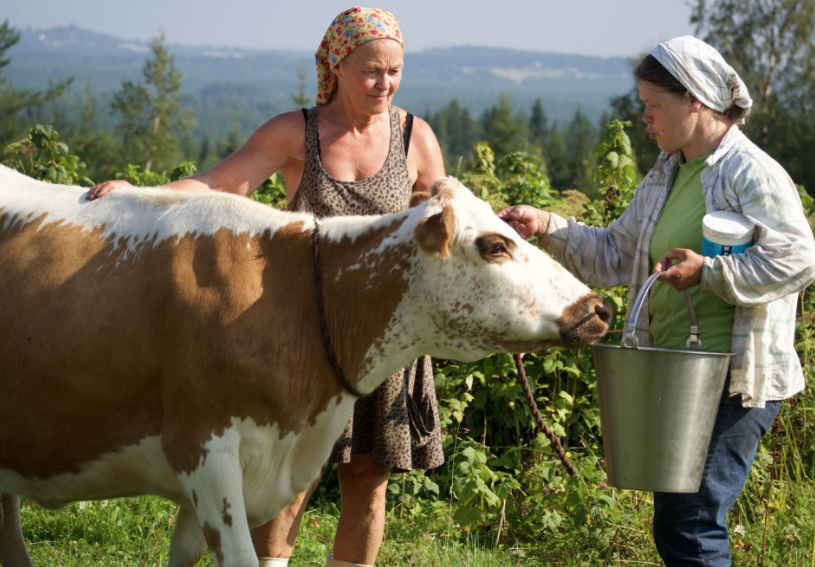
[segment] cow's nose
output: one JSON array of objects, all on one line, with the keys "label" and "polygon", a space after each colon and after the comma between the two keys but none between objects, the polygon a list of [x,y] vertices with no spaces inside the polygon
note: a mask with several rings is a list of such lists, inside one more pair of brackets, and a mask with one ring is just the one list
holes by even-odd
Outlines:
[{"label": "cow's nose", "polygon": [[594,309],[595,313],[600,320],[607,325],[610,325],[612,317],[612,312],[610,307],[606,301],[603,300],[596,304]]},{"label": "cow's nose", "polygon": [[597,340],[607,331],[612,319],[611,310],[600,294],[593,292],[581,298],[565,309],[562,316],[557,322],[560,328],[560,332],[564,345],[574,348],[593,343]]}]

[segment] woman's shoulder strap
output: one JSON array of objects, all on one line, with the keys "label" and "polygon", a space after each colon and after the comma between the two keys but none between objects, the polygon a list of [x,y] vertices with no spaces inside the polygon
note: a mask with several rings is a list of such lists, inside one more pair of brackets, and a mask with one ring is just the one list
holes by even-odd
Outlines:
[{"label": "woman's shoulder strap", "polygon": [[414,117],[415,116],[408,112],[406,116],[405,128],[403,135],[405,156],[407,157],[409,149]]},{"label": "woman's shoulder strap", "polygon": [[[301,111],[304,117],[306,137],[306,146],[307,160],[310,153],[312,153],[313,149],[317,156],[321,155],[319,144],[319,137],[317,131],[317,107],[315,106],[311,108],[301,108]],[[309,119],[310,115],[312,118],[311,122]]]}]

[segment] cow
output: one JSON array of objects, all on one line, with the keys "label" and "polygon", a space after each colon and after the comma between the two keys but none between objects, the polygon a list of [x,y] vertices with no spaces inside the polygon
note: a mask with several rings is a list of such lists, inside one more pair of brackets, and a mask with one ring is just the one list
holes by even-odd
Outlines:
[{"label": "cow", "polygon": [[[6,518],[0,532],[0,564],[30,566],[19,525],[19,496],[53,509],[73,501],[150,494],[169,498],[180,506],[168,560],[171,567],[193,566],[208,549],[217,566],[257,566],[248,529],[266,522],[316,479],[350,415],[356,394],[366,394],[421,354],[472,362],[494,352],[539,352],[555,344],[576,347],[594,342],[607,330],[610,314],[605,302],[544,253],[524,241],[465,187],[452,178],[438,180],[428,201],[401,213],[382,216],[325,218],[318,222],[310,215],[278,211],[236,195],[126,188],[91,203],[82,188],[42,184],[0,165],[0,490]],[[318,273],[322,283],[320,302],[315,291]],[[324,344],[332,347],[338,375]]]}]

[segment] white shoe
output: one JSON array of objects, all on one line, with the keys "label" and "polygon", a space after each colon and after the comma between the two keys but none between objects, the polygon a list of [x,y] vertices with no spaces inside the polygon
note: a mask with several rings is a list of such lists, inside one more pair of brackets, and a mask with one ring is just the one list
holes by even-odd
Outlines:
[{"label": "white shoe", "polygon": [[259,557],[259,567],[287,567],[289,562],[289,558],[279,558]]},{"label": "white shoe", "polygon": [[373,565],[366,565],[355,563],[348,562],[334,559],[332,555],[328,555],[327,560],[326,567],[373,567]]}]

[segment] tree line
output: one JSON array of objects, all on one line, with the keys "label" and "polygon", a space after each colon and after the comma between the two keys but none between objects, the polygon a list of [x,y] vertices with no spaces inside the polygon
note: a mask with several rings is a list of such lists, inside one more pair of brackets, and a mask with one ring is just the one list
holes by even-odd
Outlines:
[{"label": "tree line", "polygon": [[523,151],[539,158],[544,165],[552,188],[557,190],[574,189],[590,194],[594,192],[596,185],[591,179],[590,172],[595,163],[592,151],[599,139],[600,127],[592,123],[580,108],[562,125],[550,121],[544,109],[541,99],[537,99],[529,110],[514,112],[510,95],[506,94],[500,97],[497,103],[485,109],[480,117],[473,118],[466,107],[454,100],[437,112],[428,116],[428,121],[439,139],[448,173],[455,174],[462,169],[462,165],[476,158],[474,147],[479,141],[486,141],[497,156],[504,156],[514,151]]},{"label": "tree line", "polygon": [[[182,77],[164,43],[163,34],[154,39],[139,81],[124,81],[107,108],[100,105],[89,84],[85,86],[71,120],[58,102],[73,84],[73,77],[52,79],[49,88],[39,92],[16,89],[3,71],[10,61],[6,54],[21,37],[5,20],[0,27],[0,150],[21,139],[35,123],[50,123],[86,164],[86,175],[95,180],[107,179],[130,163],[148,171],[169,171],[182,161],[189,161],[204,169],[230,154],[242,143],[240,109],[230,112],[235,126],[229,135],[213,140],[204,135],[195,140],[190,132],[196,122],[191,110],[185,106],[181,93]],[[815,0],[697,0],[692,13],[695,34],[718,48],[743,77],[755,101],[755,111],[743,128],[748,136],[783,165],[795,181],[815,195],[815,169],[808,166],[815,149],[815,7]],[[572,117],[548,117],[540,98],[528,109],[516,109],[507,93],[476,117],[458,99],[434,113],[424,113],[441,143],[447,172],[454,175],[477,158],[476,143],[486,141],[499,159],[516,150],[538,158],[553,190],[576,189],[592,197],[598,184],[589,175],[598,158],[593,152],[603,124],[613,117],[634,124],[629,130],[637,172],[642,176],[654,162],[659,149],[646,135],[640,120],[643,108],[632,79],[632,91],[609,100],[609,109],[599,124],[593,124],[579,108]],[[299,72],[301,88],[289,98],[299,105],[311,104],[305,94],[306,70]],[[99,117],[104,111],[116,117],[117,127],[106,131],[99,128]]]}]

